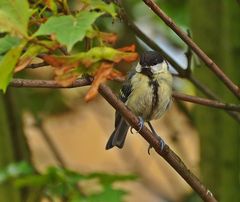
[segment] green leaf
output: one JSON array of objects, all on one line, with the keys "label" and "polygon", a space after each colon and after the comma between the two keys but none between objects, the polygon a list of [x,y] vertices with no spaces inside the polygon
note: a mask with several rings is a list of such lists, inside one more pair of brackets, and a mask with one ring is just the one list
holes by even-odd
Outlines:
[{"label": "green leaf", "polygon": [[106,4],[108,3],[106,3],[101,0],[84,0],[84,3],[88,4],[90,10],[91,9],[98,9],[109,14],[114,18],[117,16],[116,9],[115,10],[115,5],[112,3]]},{"label": "green leaf", "polygon": [[137,179],[137,176],[135,175],[122,175],[116,174],[100,173],[92,173],[88,175],[88,178],[97,178],[101,181],[99,182],[105,186],[108,186],[117,181],[127,181],[131,180],[132,181]]},{"label": "green leaf", "polygon": [[6,170],[9,176],[14,177],[16,177],[22,175],[32,174],[34,171],[31,165],[26,162],[22,162],[18,163],[14,163],[9,165]]},{"label": "green leaf", "polygon": [[122,202],[123,200],[123,196],[127,194],[127,192],[123,190],[117,189],[112,189],[111,187],[107,187],[103,192],[97,194],[89,195],[91,196],[87,197],[87,200],[85,201],[90,202],[104,202],[108,201],[115,202]]},{"label": "green leaf", "polygon": [[6,52],[13,47],[19,44],[20,40],[18,38],[7,35],[5,37],[1,38],[0,39],[0,54],[2,54]]},{"label": "green leaf", "polygon": [[70,15],[62,16],[57,16],[59,17],[54,16],[48,19],[48,21],[42,25],[39,29],[33,36],[48,35],[54,34],[59,42],[62,44],[67,46],[68,51],[72,51],[71,50],[75,43],[82,40],[86,34],[87,30],[91,28],[92,25],[99,16],[103,14],[103,13],[96,12],[82,11],[74,17]]},{"label": "green leaf", "polygon": [[12,77],[14,68],[17,63],[23,49],[26,43],[26,41],[24,40],[17,46],[8,51],[4,56],[0,62],[0,89],[2,89],[5,93],[8,84]]},{"label": "green leaf", "polygon": [[29,9],[29,5],[27,0],[0,0],[0,31],[3,32],[9,32],[13,35],[21,37],[26,37],[28,36],[27,32],[28,28],[28,24],[29,18],[33,12]]},{"label": "green leaf", "polygon": [[48,55],[43,59],[47,62],[53,66],[57,67],[65,65],[70,66],[77,62],[84,64],[84,66],[90,67],[92,65],[102,60],[105,60],[117,63],[123,60],[129,62],[136,60],[137,56],[138,55],[134,52],[125,52],[110,47],[104,46],[106,47],[95,47],[86,52],[81,52],[73,55],[73,54],[69,56],[60,56]]},{"label": "green leaf", "polygon": [[6,181],[7,180],[24,175],[28,175],[34,173],[34,170],[32,166],[28,163],[23,161],[24,162],[12,163],[7,166],[7,167],[0,171],[0,183],[2,183]]},{"label": "green leaf", "polygon": [[35,187],[46,186],[48,183],[47,177],[44,175],[39,175],[35,174],[37,175],[31,175],[17,178],[14,182],[14,185],[19,188],[23,187],[27,187],[27,186],[31,187]]},{"label": "green leaf", "polygon": [[0,170],[0,184],[6,181],[8,178],[9,177],[6,171],[4,170]]},{"label": "green leaf", "polygon": [[52,10],[55,16],[58,12],[58,9],[57,4],[55,0],[47,0],[46,3],[48,7],[48,8]]}]

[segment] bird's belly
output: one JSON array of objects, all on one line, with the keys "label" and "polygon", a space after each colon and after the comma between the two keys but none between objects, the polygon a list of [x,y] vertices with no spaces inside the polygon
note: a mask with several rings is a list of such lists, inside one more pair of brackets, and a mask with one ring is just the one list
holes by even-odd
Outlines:
[{"label": "bird's belly", "polygon": [[[145,88],[140,88],[134,89],[134,92],[129,96],[127,104],[128,108],[137,116],[139,116],[143,118],[145,120],[149,119],[149,116],[151,112],[152,108],[152,91],[149,87],[144,90],[143,89]],[[132,96],[133,95],[135,96]]]},{"label": "bird's belly", "polygon": [[153,105],[153,95],[154,97],[153,89],[149,86],[149,82],[143,81],[139,82],[137,82],[137,86],[134,86],[132,93],[129,95],[128,100],[126,104],[131,111],[136,115],[142,117],[145,121],[149,121],[155,119],[159,119],[164,113],[167,109],[171,102],[171,92],[172,90],[170,85],[163,83],[159,83],[159,85],[157,93],[157,101],[156,105]]}]

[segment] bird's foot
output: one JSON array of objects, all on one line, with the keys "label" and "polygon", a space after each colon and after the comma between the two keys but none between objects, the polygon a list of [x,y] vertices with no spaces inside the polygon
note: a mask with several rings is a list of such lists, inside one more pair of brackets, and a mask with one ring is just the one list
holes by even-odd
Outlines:
[{"label": "bird's foot", "polygon": [[[165,144],[164,140],[158,135],[156,134],[158,133],[153,132],[155,133],[153,133],[156,138],[158,139],[160,146],[160,151],[162,152],[164,148]],[[150,156],[150,150],[154,147],[151,145],[149,145],[148,149],[148,153]]]},{"label": "bird's foot", "polygon": [[[138,128],[137,133],[139,133],[141,129],[142,129],[144,125],[144,121],[142,117],[139,116],[138,119],[139,117]],[[133,127],[132,128],[131,126],[130,131],[133,135]]]}]

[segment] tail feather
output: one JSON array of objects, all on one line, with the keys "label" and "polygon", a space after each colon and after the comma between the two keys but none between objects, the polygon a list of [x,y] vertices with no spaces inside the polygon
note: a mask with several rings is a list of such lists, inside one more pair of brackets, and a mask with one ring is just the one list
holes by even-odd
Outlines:
[{"label": "tail feather", "polygon": [[118,123],[118,124],[113,132],[110,137],[106,145],[106,150],[110,149],[115,146],[119,147],[117,148],[122,148],[124,144],[129,127],[128,123],[121,117]]}]

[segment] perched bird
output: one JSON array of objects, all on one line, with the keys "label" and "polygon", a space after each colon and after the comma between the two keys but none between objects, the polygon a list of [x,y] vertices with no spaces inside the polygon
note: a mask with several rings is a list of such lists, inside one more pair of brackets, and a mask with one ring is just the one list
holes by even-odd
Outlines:
[{"label": "perched bird", "polygon": [[[131,111],[140,118],[139,131],[143,127],[144,121],[147,122],[153,134],[159,138],[161,142],[161,146],[163,149],[164,143],[161,138],[157,135],[150,122],[150,121],[155,119],[159,119],[169,107],[172,100],[171,96],[172,92],[172,76],[168,69],[168,65],[162,56],[158,52],[154,51],[147,51],[140,56],[140,60],[134,71],[130,73],[120,92],[120,98]],[[128,130],[130,126],[124,119],[117,110],[115,116],[115,129],[111,135],[106,145],[106,150],[110,149],[115,146],[119,148],[122,148],[124,144]]]}]

